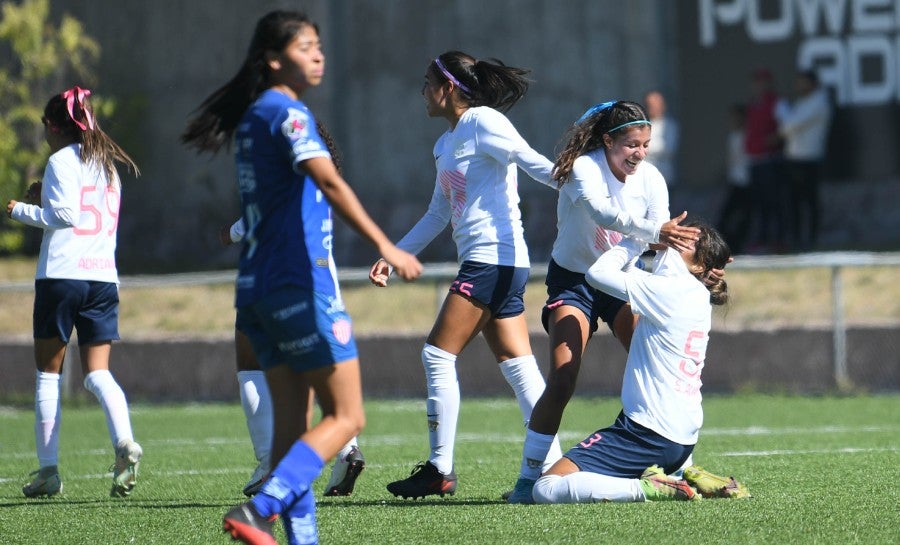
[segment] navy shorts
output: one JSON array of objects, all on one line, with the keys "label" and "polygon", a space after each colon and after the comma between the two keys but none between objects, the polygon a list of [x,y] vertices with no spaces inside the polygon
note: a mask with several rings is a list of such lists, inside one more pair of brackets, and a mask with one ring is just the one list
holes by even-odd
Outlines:
[{"label": "navy shorts", "polygon": [[118,325],[118,311],[119,305],[118,286],[114,283],[93,281],[62,279],[40,279],[35,281],[35,295],[33,315],[33,330],[35,339],[58,338],[65,343],[69,342],[73,329],[77,332],[79,346],[119,340]]},{"label": "navy shorts", "polygon": [[692,453],[694,445],[684,445],[676,443],[633,421],[621,412],[612,426],[599,430],[568,451],[564,456],[573,462],[581,470],[615,477],[630,478],[637,478],[649,467],[655,464],[660,466],[668,475],[678,470]]},{"label": "navy shorts", "polygon": [[332,365],[358,357],[357,347],[352,334],[352,323],[340,300],[335,297],[299,288],[289,287],[274,291],[256,302],[237,309],[236,328],[249,338],[260,366],[263,370],[287,363],[293,370],[301,372]]},{"label": "navy shorts", "polygon": [[549,317],[552,310],[565,305],[575,307],[582,311],[589,321],[591,335],[598,329],[598,320],[605,322],[611,330],[615,317],[619,311],[626,303],[621,300],[592,287],[586,282],[585,274],[573,272],[561,267],[551,259],[546,277],[548,299],[542,311],[542,323],[545,330],[549,332]]},{"label": "navy shorts", "polygon": [[450,293],[460,293],[485,305],[489,310],[494,318],[502,319],[518,316],[524,312],[524,294],[529,274],[529,268],[486,264],[469,261],[465,261],[461,265],[458,275],[449,288]]}]

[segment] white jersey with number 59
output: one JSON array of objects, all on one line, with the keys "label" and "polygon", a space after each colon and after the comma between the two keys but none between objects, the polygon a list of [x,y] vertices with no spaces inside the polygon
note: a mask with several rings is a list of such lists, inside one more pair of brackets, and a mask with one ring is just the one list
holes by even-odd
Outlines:
[{"label": "white jersey with number 59", "polygon": [[36,279],[46,278],[88,280],[117,283],[118,279],[115,257],[117,227],[119,217],[121,185],[117,178],[110,184],[103,169],[93,163],[83,163],[80,158],[81,144],[72,144],[54,153],[49,159],[42,182],[41,206],[18,202],[12,213],[12,218],[32,226],[44,229],[36,275]]}]

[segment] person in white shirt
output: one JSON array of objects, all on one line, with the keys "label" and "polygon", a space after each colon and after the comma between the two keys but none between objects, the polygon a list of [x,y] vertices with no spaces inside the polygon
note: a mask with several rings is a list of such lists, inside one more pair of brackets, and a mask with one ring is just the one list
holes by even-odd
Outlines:
[{"label": "person in white shirt", "polygon": [[653,134],[646,160],[658,169],[670,187],[676,185],[677,181],[676,161],[680,139],[680,128],[677,120],[667,113],[667,109],[665,99],[662,93],[658,91],[651,91],[645,95],[645,104],[649,119],[653,126]]},{"label": "person in white shirt", "polygon": [[792,105],[785,100],[779,101],[775,111],[779,133],[785,140],[784,157],[789,190],[791,215],[790,220],[793,243],[799,249],[809,249],[815,246],[819,229],[820,215],[819,184],[821,173],[821,165],[825,155],[832,113],[832,107],[827,90],[821,87],[816,72],[811,70],[797,73],[795,85],[797,98]]},{"label": "person in white shirt", "polygon": [[44,134],[51,153],[42,181],[31,188],[26,202],[8,201],[7,212],[12,219],[44,230],[35,278],[34,335],[36,368],[35,427],[37,454],[40,466],[33,480],[22,488],[25,497],[54,496],[63,490],[58,468],[58,448],[61,417],[60,377],[69,340],[73,330],[77,331],[84,386],[96,396],[104,411],[115,456],[111,496],[122,497],[130,495],[135,485],[142,449],[134,438],[125,394],[110,372],[109,361],[112,342],[118,339],[118,278],[115,257],[117,229],[119,221],[121,186],[115,163],[122,163],[137,175],[139,170],[133,161],[98,125],[89,100],[92,91],[75,86],[51,98],[44,109]]},{"label": "person in white shirt", "polygon": [[[458,486],[453,459],[460,395],[456,369],[457,356],[479,333],[483,334],[500,367],[501,372],[514,391],[524,420],[529,421],[531,410],[544,388],[544,381],[531,348],[524,312],[523,295],[531,264],[524,238],[517,189],[517,169],[521,168],[535,180],[555,188],[551,180],[552,163],[529,146],[503,113],[523,97],[528,87],[527,70],[511,67],[495,60],[480,60],[459,51],[448,51],[435,58],[427,68],[422,92],[428,116],[446,118],[451,128],[438,139],[433,150],[437,175],[428,211],[398,243],[399,247],[416,255],[450,224],[460,267],[422,351],[428,395],[426,403],[430,449],[428,461],[415,467],[408,478],[388,484],[388,491],[403,498],[453,494]],[[377,286],[385,286],[391,270],[381,259],[371,269],[370,278]],[[551,462],[562,454],[557,441],[553,440],[555,452],[550,458]]]},{"label": "person in white shirt", "polygon": [[700,228],[700,235],[691,250],[664,249],[656,254],[652,275],[641,271],[626,272],[627,266],[646,246],[630,238],[603,254],[590,268],[586,276],[591,286],[614,297],[628,301],[632,311],[640,317],[632,339],[624,376],[621,398],[623,409],[613,424],[592,434],[573,448],[537,481],[532,492],[536,503],[587,503],[605,501],[690,500],[702,498],[690,482],[666,475],[682,467],[691,454],[703,422],[701,377],[711,325],[711,305],[725,305],[729,295],[725,280],[709,281],[716,269],[724,269],[730,258],[729,247],[716,230],[702,222],[688,221],[682,225]]},{"label": "person in white shirt", "polygon": [[641,105],[628,101],[609,101],[590,108],[572,127],[566,144],[556,163],[553,176],[560,185],[557,213],[557,234],[546,279],[548,297],[541,319],[550,337],[551,364],[546,388],[533,410],[526,434],[518,481],[507,499],[510,503],[533,503],[531,489],[544,468],[540,462],[546,460],[553,439],[558,431],[565,408],[574,391],[584,351],[600,320],[605,321],[627,351],[636,320],[626,301],[597,291],[586,283],[585,274],[598,257],[614,246],[625,236],[673,247],[680,251],[690,249],[698,229],[679,226],[686,213],[670,220],[668,194],[665,180],[654,166],[644,161],[651,138],[651,122]]}]

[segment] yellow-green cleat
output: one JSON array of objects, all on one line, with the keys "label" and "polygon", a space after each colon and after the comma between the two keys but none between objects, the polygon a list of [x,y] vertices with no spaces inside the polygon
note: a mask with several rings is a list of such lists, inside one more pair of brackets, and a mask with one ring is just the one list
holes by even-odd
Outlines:
[{"label": "yellow-green cleat", "polygon": [[139,444],[131,440],[122,440],[117,446],[115,450],[116,458],[113,468],[113,479],[110,496],[115,497],[126,497],[130,495],[135,485],[138,472],[139,463],[142,456],[142,449]]},{"label": "yellow-green cleat", "polygon": [[685,480],[668,476],[659,466],[653,465],[645,470],[640,479],[640,483],[644,493],[646,501],[669,501],[673,500],[684,501],[694,501],[701,500],[702,496]]},{"label": "yellow-green cleat", "polygon": [[726,498],[739,499],[752,497],[747,487],[737,481],[732,476],[726,477],[720,476],[713,474],[699,466],[694,465],[689,467],[684,470],[684,479],[692,486],[703,496],[709,498]]}]

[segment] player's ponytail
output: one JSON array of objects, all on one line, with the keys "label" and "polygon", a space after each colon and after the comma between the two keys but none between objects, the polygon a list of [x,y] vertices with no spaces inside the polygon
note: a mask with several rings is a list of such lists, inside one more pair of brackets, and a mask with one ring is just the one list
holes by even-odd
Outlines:
[{"label": "player's ponytail", "polygon": [[469,107],[487,106],[504,112],[508,110],[526,94],[530,82],[527,78],[528,70],[505,65],[502,61],[495,59],[478,59],[459,51],[449,51],[439,55],[429,68],[439,81],[450,81],[454,84]]},{"label": "player's ponytail", "polygon": [[312,26],[318,33],[318,27],[304,13],[288,11],[273,11],[261,18],[257,23],[245,60],[236,75],[229,81],[206,98],[197,109],[197,115],[191,119],[181,137],[181,142],[199,152],[217,153],[223,146],[230,146],[233,135],[244,112],[269,85],[265,51],[282,51],[305,26]]},{"label": "player's ponytail", "polygon": [[140,174],[138,167],[126,152],[111,139],[101,128],[99,122],[96,118],[89,98],[91,94],[90,90],[75,86],[59,94],[52,97],[45,106],[43,120],[49,130],[57,132],[72,142],[81,143],[80,159],[85,163],[94,163],[104,171],[111,185],[118,177],[115,163],[119,162],[123,164],[136,175]]},{"label": "player's ponytail", "polygon": [[610,101],[590,107],[568,131],[565,136],[566,143],[554,166],[552,177],[559,185],[566,183],[570,177],[575,160],[580,156],[604,147],[603,135],[608,134],[615,139],[626,133],[622,129],[635,124],[650,124],[645,109],[638,103],[627,101]]},{"label": "player's ponytail", "polygon": [[729,299],[728,287],[724,278],[713,282],[709,282],[709,272],[713,269],[724,269],[731,257],[731,250],[719,232],[712,226],[702,221],[693,219],[681,223],[681,227],[696,227],[700,229],[699,239],[695,242],[694,261],[703,269],[695,275],[706,286],[710,293],[710,302],[714,305],[725,305]]}]

